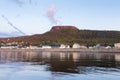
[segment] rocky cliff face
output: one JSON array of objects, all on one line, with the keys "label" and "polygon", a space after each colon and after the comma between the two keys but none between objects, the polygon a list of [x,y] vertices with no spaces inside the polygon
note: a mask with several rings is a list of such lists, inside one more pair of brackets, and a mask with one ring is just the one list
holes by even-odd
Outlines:
[{"label": "rocky cliff face", "polygon": [[53,26],[51,30],[58,30],[67,29],[71,29],[80,30],[74,26]]}]

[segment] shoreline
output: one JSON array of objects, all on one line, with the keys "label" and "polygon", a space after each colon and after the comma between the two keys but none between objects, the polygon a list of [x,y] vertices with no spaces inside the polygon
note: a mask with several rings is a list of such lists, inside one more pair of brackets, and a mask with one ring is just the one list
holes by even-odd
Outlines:
[{"label": "shoreline", "polygon": [[89,53],[120,53],[120,49],[80,49],[66,48],[62,49],[58,48],[44,49],[40,48],[41,49],[0,49],[0,51],[34,51],[47,52],[76,52]]}]

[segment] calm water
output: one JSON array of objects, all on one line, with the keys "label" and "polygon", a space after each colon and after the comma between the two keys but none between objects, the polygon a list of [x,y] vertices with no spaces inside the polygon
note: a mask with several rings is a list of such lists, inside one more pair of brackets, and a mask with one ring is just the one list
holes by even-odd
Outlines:
[{"label": "calm water", "polygon": [[115,53],[109,54],[111,53],[88,53],[70,52],[41,52],[37,51],[32,52],[28,51],[29,52],[21,51],[16,52],[12,51],[10,52],[4,51],[0,51],[0,80],[120,80],[120,53],[116,54]]}]

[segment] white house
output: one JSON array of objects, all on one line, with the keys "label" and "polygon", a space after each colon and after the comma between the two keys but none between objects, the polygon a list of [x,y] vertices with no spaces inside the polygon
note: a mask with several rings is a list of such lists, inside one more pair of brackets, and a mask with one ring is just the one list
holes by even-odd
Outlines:
[{"label": "white house", "polygon": [[85,46],[80,46],[81,49],[87,49],[87,47]]},{"label": "white house", "polygon": [[116,48],[120,48],[120,43],[115,43],[114,46]]},{"label": "white house", "polygon": [[111,49],[113,47],[109,46],[106,46],[105,49]]},{"label": "white house", "polygon": [[41,47],[44,49],[49,49],[53,47],[45,45]]},{"label": "white house", "polygon": [[78,43],[74,43],[72,47],[73,48],[80,48],[80,45]]},{"label": "white house", "polygon": [[70,46],[68,45],[61,44],[59,48],[70,48]]}]

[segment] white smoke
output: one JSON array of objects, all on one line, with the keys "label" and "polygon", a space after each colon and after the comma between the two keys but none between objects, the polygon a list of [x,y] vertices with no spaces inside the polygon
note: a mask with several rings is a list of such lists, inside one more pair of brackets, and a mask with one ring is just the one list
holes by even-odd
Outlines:
[{"label": "white smoke", "polygon": [[51,23],[56,24],[57,24],[58,21],[57,21],[55,17],[56,9],[54,5],[51,5],[48,10],[46,14],[48,18],[51,22]]}]

